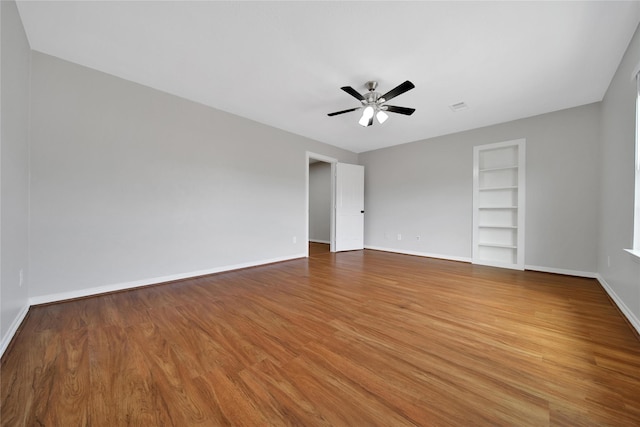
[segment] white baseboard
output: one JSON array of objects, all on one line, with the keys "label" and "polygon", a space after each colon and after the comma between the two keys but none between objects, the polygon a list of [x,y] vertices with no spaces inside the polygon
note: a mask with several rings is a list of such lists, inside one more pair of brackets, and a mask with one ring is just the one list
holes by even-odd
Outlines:
[{"label": "white baseboard", "polygon": [[89,288],[67,292],[58,293],[32,297],[30,299],[30,305],[38,305],[91,296],[130,289],[184,279],[202,276],[228,271],[286,261],[301,258],[306,258],[306,253],[251,262],[225,266],[185,273],[152,278],[134,281]]},{"label": "white baseboard", "polygon": [[[414,251],[406,250],[401,250],[376,246],[365,245],[366,249],[376,250],[395,253],[441,259],[454,261],[471,263],[473,258],[467,257],[460,257]],[[581,277],[592,278],[597,278],[597,273],[574,270],[529,265],[525,265],[525,270],[529,270],[536,271],[559,274]]]},{"label": "white baseboard", "polygon": [[309,239],[309,242],[315,243],[330,244],[330,241],[321,240],[315,239]]},{"label": "white baseboard", "polygon": [[395,248],[387,248],[375,246],[365,245],[365,249],[377,250],[380,251],[396,253],[401,254],[418,256],[432,258],[454,261],[471,263],[471,258],[463,257],[451,256],[439,254],[428,253],[415,251],[394,249]]},{"label": "white baseboard", "polygon": [[27,304],[23,307],[14,320],[11,325],[7,332],[2,338],[0,342],[0,357],[2,356],[9,345],[15,334],[29,311],[30,305]]},{"label": "white baseboard", "polygon": [[588,278],[597,278],[597,274],[592,272],[579,271],[577,270],[561,269],[541,266],[525,265],[525,270],[529,270],[550,273]]},{"label": "white baseboard", "polygon": [[607,293],[630,323],[634,327],[636,331],[640,334],[640,321],[615,292],[613,289],[599,273],[596,278]]},{"label": "white baseboard", "polygon": [[[30,306],[61,301],[146,286],[211,274],[291,260],[305,257],[307,254],[298,254],[292,256],[288,256],[219,267],[191,272],[103,286],[67,292],[31,297],[29,301],[30,305],[25,305],[13,322],[5,335],[0,342],[0,357],[4,352],[27,314]],[[640,321],[616,294],[603,277],[595,273],[526,265],[525,269],[530,270],[583,277],[596,278],[602,286],[636,330],[640,333]],[[366,245],[366,249],[432,258],[471,263],[471,258],[428,253],[415,251],[402,250]]]}]

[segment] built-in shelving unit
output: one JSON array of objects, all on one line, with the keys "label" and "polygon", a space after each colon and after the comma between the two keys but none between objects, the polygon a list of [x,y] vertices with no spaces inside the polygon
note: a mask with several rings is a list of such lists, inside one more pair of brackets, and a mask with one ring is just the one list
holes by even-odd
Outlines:
[{"label": "built-in shelving unit", "polygon": [[525,139],[474,147],[473,192],[473,263],[517,269],[524,269],[524,248],[525,156]]}]

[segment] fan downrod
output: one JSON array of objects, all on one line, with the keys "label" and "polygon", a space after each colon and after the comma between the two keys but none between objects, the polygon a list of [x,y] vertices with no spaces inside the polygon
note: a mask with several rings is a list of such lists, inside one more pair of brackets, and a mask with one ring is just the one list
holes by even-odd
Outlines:
[{"label": "fan downrod", "polygon": [[369,81],[364,85],[368,90],[368,92],[364,94],[364,100],[361,101],[364,106],[374,104],[380,100],[382,103],[384,100],[380,98],[380,94],[374,91],[377,87],[378,83],[377,81]]}]

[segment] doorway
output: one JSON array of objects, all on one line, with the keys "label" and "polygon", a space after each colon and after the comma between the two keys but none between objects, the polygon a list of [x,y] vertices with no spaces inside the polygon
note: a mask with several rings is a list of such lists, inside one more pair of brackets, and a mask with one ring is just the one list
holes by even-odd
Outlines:
[{"label": "doorway", "polygon": [[308,195],[307,212],[307,255],[333,251],[334,237],[334,193],[333,189],[334,185],[333,177],[335,168],[336,160],[307,152],[308,161],[307,180]]},{"label": "doorway", "polygon": [[[328,244],[330,252],[354,250],[360,250],[364,248],[364,166],[344,163],[340,163],[335,159],[325,156],[306,152],[306,237],[307,247],[305,256],[309,257],[309,243]],[[329,212],[329,232],[327,238],[327,208]],[[323,200],[316,203],[316,195]],[[326,194],[330,195],[328,204]],[[329,178],[325,177],[329,170]]]}]

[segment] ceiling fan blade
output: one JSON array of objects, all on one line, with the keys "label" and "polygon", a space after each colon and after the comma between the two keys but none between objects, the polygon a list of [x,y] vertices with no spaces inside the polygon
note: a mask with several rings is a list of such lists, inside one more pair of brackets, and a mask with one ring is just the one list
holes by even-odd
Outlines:
[{"label": "ceiling fan blade", "polygon": [[414,113],[416,109],[412,108],[403,107],[388,105],[383,105],[384,109],[389,112],[397,113],[405,115],[410,115]]},{"label": "ceiling fan blade", "polygon": [[342,89],[342,90],[351,95],[357,99],[361,101],[364,101],[365,98],[361,94],[351,87],[349,86],[345,86],[340,88]]},{"label": "ceiling fan blade", "polygon": [[329,116],[333,116],[337,115],[354,111],[358,110],[362,107],[356,107],[358,108],[353,108],[336,112],[326,114]]},{"label": "ceiling fan blade", "polygon": [[384,98],[385,102],[389,100],[414,88],[415,86],[413,83],[407,80],[385,94],[380,97]]}]

